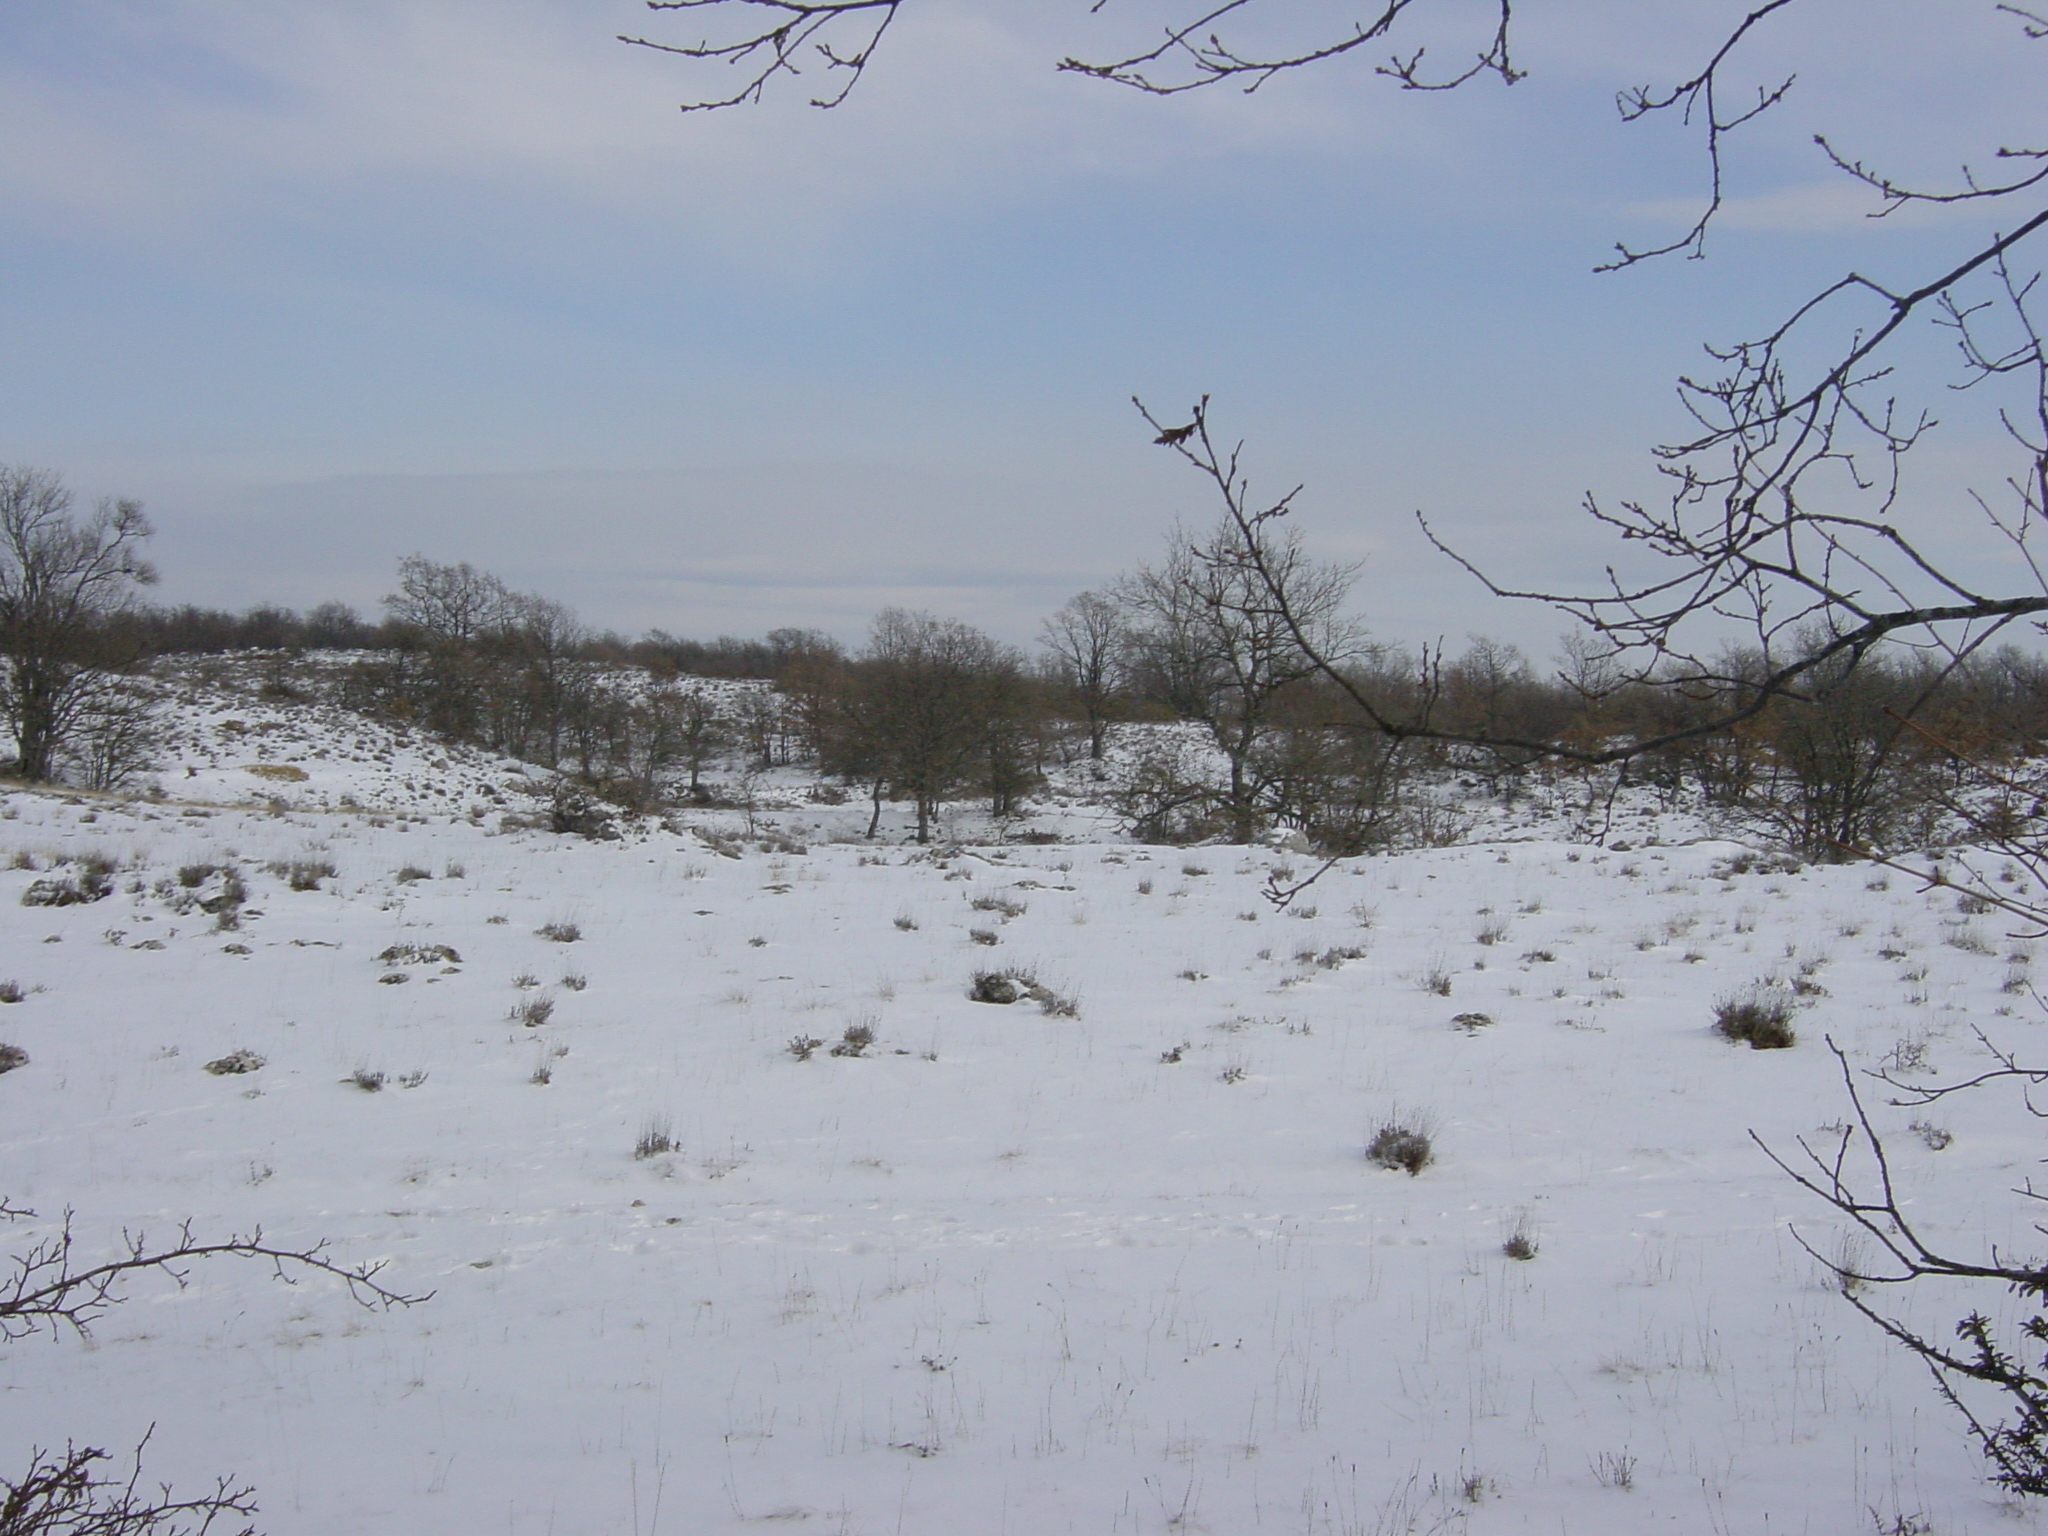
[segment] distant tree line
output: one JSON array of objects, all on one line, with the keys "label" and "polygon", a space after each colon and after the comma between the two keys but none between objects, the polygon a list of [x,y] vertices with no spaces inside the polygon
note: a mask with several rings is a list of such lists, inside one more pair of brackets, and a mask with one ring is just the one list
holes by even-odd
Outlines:
[{"label": "distant tree line", "polygon": [[[1730,646],[1709,683],[1617,674],[1598,647],[1567,641],[1561,661],[1541,671],[1515,646],[1481,637],[1454,653],[1376,643],[1345,613],[1356,570],[1311,559],[1294,538],[1232,522],[1171,537],[1160,559],[1070,600],[1044,622],[1031,653],[954,619],[888,608],[857,649],[807,628],[695,642],[657,630],[633,640],[587,628],[570,608],[466,564],[406,557],[375,621],[336,601],[299,613],[271,604],[236,612],[139,600],[156,573],[139,555],[150,528],[134,502],[112,502],[79,516],[57,477],[41,470],[0,470],[0,697],[20,777],[114,785],[147,747],[149,698],[134,680],[152,657],[262,652],[276,663],[267,685],[282,695],[317,686],[347,707],[560,770],[594,794],[638,810],[732,791],[731,777],[806,762],[872,802],[871,834],[887,801],[909,802],[922,841],[947,801],[978,798],[998,816],[1016,812],[1054,763],[1089,765],[1132,833],[1161,841],[1248,841],[1280,830],[1333,853],[1444,839],[1459,829],[1435,788],[1450,774],[1512,801],[1548,742],[1591,748],[1664,739],[1598,780],[1743,814],[1806,856],[1837,857],[1922,836],[1944,809],[1982,819],[1958,766],[2038,755],[2048,740],[2048,660],[2012,646],[1956,661],[1898,647],[1834,660],[1736,725],[1708,728],[1772,689],[1764,659]],[[288,665],[293,655],[352,652],[346,664],[313,671]],[[1116,749],[1119,725],[1177,722],[1182,732],[1148,732]],[[2028,819],[2039,809],[2015,791],[1994,816]]]}]

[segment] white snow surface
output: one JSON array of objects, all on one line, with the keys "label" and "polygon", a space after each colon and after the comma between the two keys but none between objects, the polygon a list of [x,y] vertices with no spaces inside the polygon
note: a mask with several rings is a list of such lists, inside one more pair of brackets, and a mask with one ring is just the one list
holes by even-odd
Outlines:
[{"label": "white snow surface", "polygon": [[[1536,836],[1342,862],[1281,914],[1259,892],[1284,850],[1079,843],[938,850],[825,842],[810,809],[763,828],[807,851],[714,850],[688,827],[585,842],[466,816],[524,769],[313,711],[189,704],[187,744],[159,800],[8,792],[0,823],[0,972],[27,992],[0,1020],[29,1063],[0,1077],[0,1193],[40,1214],[0,1229],[0,1252],[21,1253],[72,1210],[82,1257],[113,1257],[126,1231],[316,1244],[430,1300],[393,1312],[359,1308],[339,1285],[226,1259],[134,1283],[91,1336],[0,1345],[0,1447],[12,1472],[35,1443],[131,1447],[154,1425],[144,1477],[197,1491],[225,1471],[255,1483],[267,1532],[427,1536],[808,1531],[878,1536],[1212,1533],[2041,1531],[2048,1521],[2005,1500],[1923,1369],[1851,1310],[1796,1238],[1837,1253],[1841,1224],[1773,1167],[1750,1134],[1790,1156],[1849,1112],[1830,1036],[1857,1067],[1917,1062],[1938,1083],[1991,1065],[1972,1027],[2032,1060],[2048,1059],[2023,941],[1903,877],[1851,866],[1729,873],[1732,842],[1641,843],[1664,826],[1642,810],[1628,851]],[[1924,1234],[1965,1255],[2040,1247],[2017,1187],[2037,1166],[2040,1124],[1998,1091],[1915,1112],[1867,1095]],[[1752,1052],[1710,1032],[1716,996],[1805,976],[1797,1047]],[[113,895],[69,908],[21,906],[29,884],[90,853],[119,863]],[[1974,1308],[2010,1316],[2000,1292],[1917,1286],[1879,1298],[1934,1335]],[[180,868],[233,863],[251,892],[237,930],[190,909]],[[1429,1127],[1437,1160],[1415,1177],[1369,1166],[1363,1148],[1388,1120]],[[1024,968],[1079,1016],[969,1000],[976,970]],[[399,944],[450,946],[452,965],[380,962]],[[265,868],[297,859],[337,869],[308,891]],[[238,1049],[266,1059],[259,1072],[213,1077],[202,1064]],[[636,1159],[635,1140],[663,1124],[679,1149]],[[858,1057],[828,1047],[862,1023],[877,1041]],[[1501,1252],[1519,1225],[1539,1247],[1527,1263]],[[539,1028],[509,1016],[536,997],[555,1005]],[[262,762],[299,765],[303,782],[249,775]],[[1936,1152],[1909,1121],[1953,1134]]]}]

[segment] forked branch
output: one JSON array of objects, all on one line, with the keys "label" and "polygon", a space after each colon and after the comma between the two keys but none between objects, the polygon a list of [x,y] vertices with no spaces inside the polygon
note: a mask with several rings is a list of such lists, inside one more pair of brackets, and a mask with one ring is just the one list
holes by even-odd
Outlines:
[{"label": "forked branch", "polygon": [[[196,1239],[190,1222],[182,1224],[172,1242],[152,1246],[144,1232],[123,1233],[123,1256],[95,1264],[78,1263],[71,1212],[66,1212],[58,1231],[11,1258],[12,1271],[0,1280],[0,1338],[19,1339],[46,1330],[57,1333],[67,1326],[80,1337],[89,1336],[91,1323],[122,1300],[122,1284],[140,1272],[162,1273],[183,1289],[191,1263],[208,1258],[229,1257],[268,1261],[276,1278],[293,1285],[301,1274],[322,1274],[342,1282],[356,1302],[367,1307],[408,1307],[429,1299],[432,1293],[407,1294],[378,1282],[383,1263],[345,1265],[328,1258],[325,1241],[303,1248],[280,1247],[267,1241],[261,1227],[211,1243]],[[28,1217],[32,1212],[0,1204],[0,1215]]]}]

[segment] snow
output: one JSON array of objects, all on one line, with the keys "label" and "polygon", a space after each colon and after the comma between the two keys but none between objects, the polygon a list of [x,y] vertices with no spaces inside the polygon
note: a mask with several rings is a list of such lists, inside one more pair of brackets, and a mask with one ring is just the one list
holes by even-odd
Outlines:
[{"label": "snow", "polygon": [[[151,1442],[146,1475],[196,1489],[229,1471],[256,1484],[267,1531],[305,1533],[1131,1533],[2038,1531],[2041,1517],[2006,1504],[1924,1370],[1857,1316],[1794,1237],[1833,1253],[1839,1227],[1758,1149],[1824,1145],[1849,1108],[1829,1037],[1860,1067],[1923,1061],[1937,1083],[1988,1065],[1973,1025],[2024,1057],[2047,1058],[2022,941],[1907,878],[1854,867],[1783,868],[1632,801],[1608,848],[1577,840],[1570,794],[1489,818],[1483,843],[1344,861],[1279,914],[1259,894],[1284,850],[1127,846],[1075,800],[1052,822],[1095,841],[925,850],[827,840],[865,825],[865,802],[701,818],[595,842],[500,826],[525,769],[329,712],[193,693],[163,799],[8,792],[0,822],[0,974],[28,992],[0,1021],[29,1064],[0,1078],[0,1192],[40,1214],[3,1230],[17,1253],[72,1210],[85,1253],[112,1254],[125,1231],[245,1232],[388,1266],[380,1279],[433,1299],[390,1313],[357,1307],[337,1285],[223,1260],[136,1285],[91,1338],[0,1347],[0,1445]],[[1895,1108],[1869,1095],[1926,1234],[1968,1254],[2034,1238],[2017,1198],[2041,1144],[2023,1104],[1991,1092],[1932,1111]],[[1762,981],[1804,985],[1793,1050],[1748,1051],[1711,1033],[1713,1000]],[[121,866],[104,901],[23,907],[30,883],[90,854]],[[1370,1166],[1363,1149],[1387,1122],[1429,1126],[1436,1160],[1415,1177]],[[234,864],[250,893],[236,929],[194,907],[181,868]],[[1933,1333],[2003,1295],[1918,1287],[1879,1299]],[[969,1001],[976,971],[1025,970],[1078,1015]],[[338,873],[303,891],[266,866],[330,860]],[[378,959],[394,945],[449,946],[460,961]],[[679,1150],[636,1159],[635,1139],[661,1121]],[[267,1063],[245,1076],[203,1070],[236,1049]],[[860,1056],[828,1048],[862,1023],[878,1037]],[[1939,1152],[1907,1125],[1932,1118],[1955,1138]],[[535,997],[555,1004],[541,1028],[509,1016]],[[1527,1263],[1500,1251],[1519,1228],[1538,1245]],[[249,775],[261,762],[299,767],[303,781]]]}]

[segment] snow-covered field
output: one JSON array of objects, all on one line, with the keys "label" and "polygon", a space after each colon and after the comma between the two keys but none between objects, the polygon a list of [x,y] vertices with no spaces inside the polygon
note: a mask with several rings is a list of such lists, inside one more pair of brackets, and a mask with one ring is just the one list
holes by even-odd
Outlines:
[{"label": "snow-covered field", "polygon": [[[0,822],[1,975],[25,989],[0,1026],[29,1063],[0,1077],[0,1193],[41,1213],[0,1231],[18,1253],[72,1209],[86,1251],[113,1253],[124,1230],[246,1232],[388,1265],[382,1279],[433,1299],[392,1313],[231,1260],[194,1268],[185,1289],[144,1278],[87,1342],[35,1339],[0,1348],[0,1449],[18,1466],[33,1442],[131,1446],[155,1423],[146,1473],[196,1490],[225,1470],[256,1483],[268,1532],[443,1536],[792,1530],[883,1536],[1170,1533],[2037,1531],[2048,1521],[2004,1502],[1924,1371],[1854,1314],[1791,1233],[1833,1253],[1831,1214],[1776,1171],[1748,1135],[1789,1152],[1848,1112],[1828,1035],[1859,1065],[1925,1063],[1933,1083],[1987,1064],[1970,1028],[2048,1060],[2023,941],[1905,878],[1853,867],[1735,873],[1737,845],[1502,841],[1344,862],[1281,914],[1258,893],[1283,851],[1080,843],[925,851],[820,841],[817,814],[768,818],[784,852],[662,829],[601,843],[498,827],[518,766],[289,719],[193,723],[164,801],[8,793]],[[2035,1240],[2013,1187],[2036,1167],[2040,1126],[2009,1096],[1950,1103],[1924,1138],[1874,1094],[1901,1180],[1929,1234],[1967,1252]],[[1795,1049],[1751,1052],[1710,1032],[1714,999],[1768,977],[1806,988]],[[112,895],[66,908],[20,905],[29,886],[96,854],[119,865]],[[1414,1177],[1368,1165],[1363,1149],[1390,1119],[1432,1129],[1436,1161]],[[974,973],[1013,967],[1076,1012],[971,1001]],[[1933,1291],[1885,1297],[1934,1333],[2000,1295]],[[191,904],[220,885],[194,865],[234,865],[249,893],[232,930]],[[246,1076],[202,1070],[235,1049],[266,1060]],[[380,960],[402,945],[449,947],[456,961]],[[639,1158],[635,1142],[665,1130],[676,1149]],[[830,1047],[865,1026],[875,1041],[857,1056]],[[1519,1228],[1538,1250],[1521,1262],[1501,1250]]]}]

